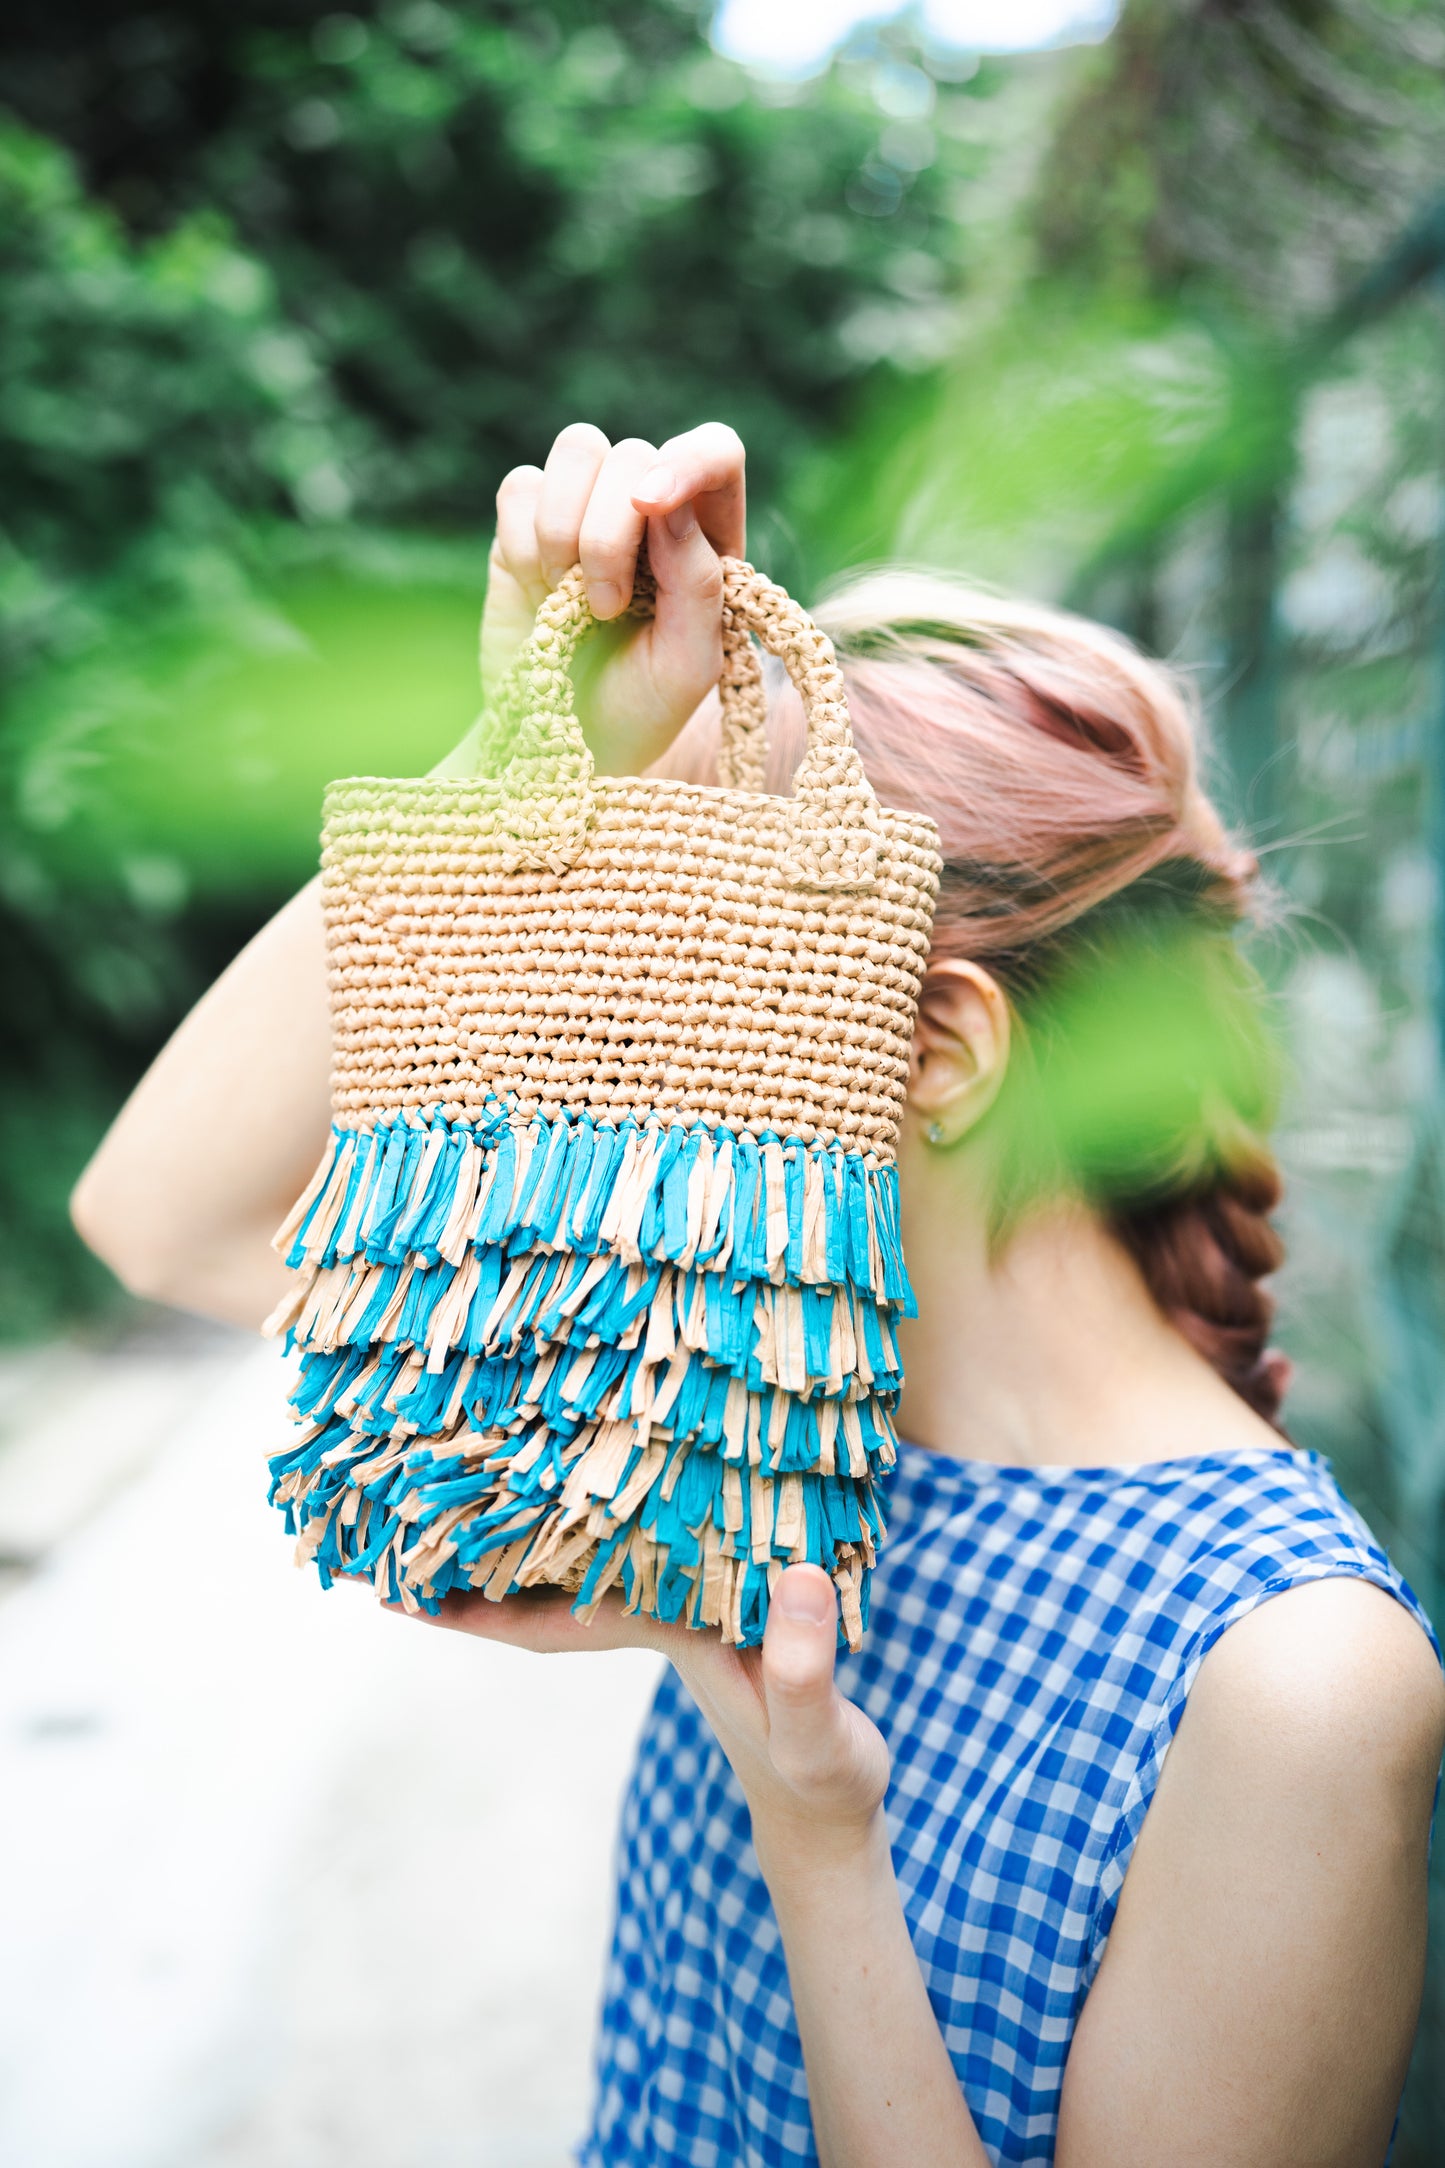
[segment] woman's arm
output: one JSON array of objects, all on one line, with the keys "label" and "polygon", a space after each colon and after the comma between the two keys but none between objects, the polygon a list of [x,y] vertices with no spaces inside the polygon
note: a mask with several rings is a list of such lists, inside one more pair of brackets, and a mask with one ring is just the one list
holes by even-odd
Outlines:
[{"label": "woman's arm", "polygon": [[[289,1283],[269,1240],[319,1161],[329,1129],[329,1013],[319,884],[313,881],[256,936],[180,1026],[122,1109],[75,1188],[71,1211],[81,1236],[135,1293],[258,1328]],[[590,684],[586,722],[594,756],[603,772],[630,772],[661,759],[718,676],[721,660],[721,575],[717,553],[740,554],[744,545],[743,447],[730,428],[709,423],[657,449],[637,439],[611,447],[600,431],[578,424],[559,434],[544,468],[515,469],[499,493],[482,642],[487,682],[495,682],[530,629],[537,606],[561,574],[581,558],[595,615],[613,618],[630,602],[637,554],[645,531],[658,591],[655,617],[618,643]],[[467,772],[466,740],[437,772]]]},{"label": "woman's arm", "polygon": [[882,1804],[888,1777],[888,1752],[875,1728],[835,1687],[836,1607],[832,1585],[819,1567],[797,1567],[782,1575],[771,1602],[760,1674],[766,1741],[739,1725],[728,1701],[716,1691],[715,1667],[684,1648],[682,1673],[717,1732],[748,1796],[755,1848],[782,1936],[807,2076],[811,2114],[822,2168],[989,2168],[935,2017],[897,1889]]},{"label": "woman's arm", "polygon": [[261,930],[181,1024],[122,1109],[75,1189],[71,1209],[79,1234],[135,1293],[257,1328],[282,1294],[290,1275],[270,1247],[271,1236],[319,1161],[329,1128],[329,1016],[319,882],[313,881]]},{"label": "woman's arm", "polygon": [[843,1857],[816,1857],[805,1832],[783,1834],[755,1821],[754,1840],[782,1936],[807,2076],[811,2114],[822,2168],[983,2168],[989,2161],[967,2108],[932,2008],[905,1920],[881,1813]]},{"label": "woman's arm", "polygon": [[1227,1631],[1202,1663],[1128,1870],[1108,1948],[1075,2034],[1065,2079],[1056,2159],[1065,2168],[1380,2168],[1418,2020],[1425,1943],[1428,1830],[1445,1732],[1445,1681],[1420,1627],[1391,1595],[1366,1583],[1335,1577],[1272,1597]]}]

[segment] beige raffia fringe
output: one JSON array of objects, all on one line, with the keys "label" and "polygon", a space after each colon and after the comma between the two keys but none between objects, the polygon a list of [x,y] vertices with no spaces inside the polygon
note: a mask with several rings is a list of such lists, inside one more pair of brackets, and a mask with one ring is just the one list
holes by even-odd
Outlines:
[{"label": "beige raffia fringe", "polygon": [[[273,1323],[302,1350],[298,1443],[273,1461],[274,1490],[324,1574],[368,1572],[386,1593],[430,1607],[453,1587],[569,1586],[587,1608],[619,1585],[631,1606],[756,1641],[770,1585],[790,1559],[820,1558],[839,1587],[846,1638],[857,1645],[881,1521],[875,1481],[894,1459],[890,1412],[900,1381],[892,1321],[910,1302],[897,1222],[895,1145],[940,861],[931,822],[880,808],[852,745],[843,682],[830,644],[789,596],[745,563],[725,562],[722,787],[596,776],[574,713],[570,663],[590,620],[579,569],[550,596],[481,733],[488,773],[467,781],[350,779],[328,791],[322,867],[334,1029],[334,1134],[316,1178],[277,1239],[299,1277]],[[809,738],[791,799],[762,794],[766,703],[750,634],[783,660],[804,698]]]}]

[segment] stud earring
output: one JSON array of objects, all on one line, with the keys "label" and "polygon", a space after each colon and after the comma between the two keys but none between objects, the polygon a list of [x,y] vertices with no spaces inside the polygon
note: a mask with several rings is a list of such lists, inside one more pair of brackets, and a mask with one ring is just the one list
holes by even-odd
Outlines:
[{"label": "stud earring", "polygon": [[945,1140],[943,1125],[936,1121],[929,1124],[926,1133],[927,1141],[934,1146],[941,1146]]}]

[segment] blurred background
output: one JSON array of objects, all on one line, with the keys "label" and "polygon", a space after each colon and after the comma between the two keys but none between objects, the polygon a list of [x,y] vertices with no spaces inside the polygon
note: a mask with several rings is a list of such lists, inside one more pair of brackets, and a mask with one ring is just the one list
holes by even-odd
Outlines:
[{"label": "blurred background", "polygon": [[[273,1353],[126,1300],[68,1232],[66,1191],[121,1097],[205,983],[314,866],[320,788],[332,773],[425,769],[462,733],[476,705],[475,640],[496,482],[573,418],[653,438],[719,415],[748,443],[754,558],[806,597],[845,567],[902,555],[1096,613],[1193,673],[1210,712],[1215,788],[1258,847],[1290,908],[1260,953],[1290,1057],[1281,1341],[1298,1362],[1291,1430],[1323,1453],[1437,1618],[1445,1612],[1445,29],[1439,0],[936,0],[893,10],[864,0],[398,0],[341,11],[307,0],[10,0],[0,41],[0,1173],[0,1811],[9,1829],[0,2002],[0,2152],[25,2168],[223,2168],[560,2163],[582,2114],[615,1801],[653,1672],[625,1655],[594,1676],[420,1634],[294,1575],[263,1495],[280,1394]],[[1445,2160],[1445,1909],[1396,2158],[1409,2168]],[[436,1856],[476,1860],[443,1911]]]}]

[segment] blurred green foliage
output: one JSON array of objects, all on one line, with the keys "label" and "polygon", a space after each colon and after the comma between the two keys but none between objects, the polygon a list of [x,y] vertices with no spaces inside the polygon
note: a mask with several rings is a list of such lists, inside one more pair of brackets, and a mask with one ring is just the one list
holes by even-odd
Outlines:
[{"label": "blurred green foliage", "polygon": [[1238,1160],[1241,1140],[1269,1133],[1278,1108],[1279,1052],[1267,1027],[1258,983],[1225,927],[1200,928],[1185,899],[1146,878],[1124,906],[1102,907],[1091,938],[1036,985],[1012,988],[1021,1028],[996,1117],[999,1225],[1013,1225],[1030,1204],[1062,1192],[1082,1195],[1103,1212],[1177,1195],[1183,1185],[1207,1185]]},{"label": "blurred green foliage", "polygon": [[288,409],[293,432],[272,444],[266,475],[277,506],[320,518],[479,528],[500,470],[536,456],[562,423],[584,412],[612,434],[665,435],[718,408],[744,433],[765,497],[801,442],[823,442],[842,416],[841,394],[869,362],[864,309],[945,292],[964,247],[950,188],[972,159],[953,143],[912,162],[908,126],[837,70],[799,94],[758,84],[706,45],[706,9],[678,0],[636,0],[600,11],[582,3],[454,7],[409,0],[378,10],[160,5],[88,38],[89,7],[40,9],[0,58],[0,99],[70,146],[92,186],[142,235],[219,217],[256,269],[228,273],[248,305],[271,314],[249,343],[252,372]]}]

